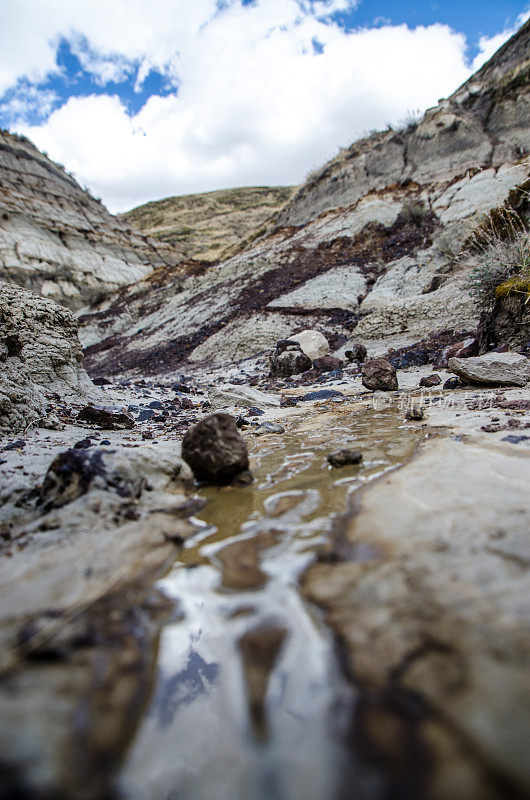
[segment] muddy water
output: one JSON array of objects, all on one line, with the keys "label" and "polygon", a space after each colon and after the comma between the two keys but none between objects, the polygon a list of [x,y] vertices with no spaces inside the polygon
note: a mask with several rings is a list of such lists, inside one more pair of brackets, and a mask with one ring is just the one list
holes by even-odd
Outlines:
[{"label": "muddy water", "polygon": [[[403,415],[391,408],[377,411],[360,404],[330,405],[289,417],[284,435],[248,436],[255,483],[248,487],[207,488],[201,492],[208,502],[200,516],[201,526],[161,584],[165,592],[179,601],[180,618],[163,628],[154,693],[120,777],[120,795],[131,800],[274,800],[336,800],[379,797],[382,778],[358,761],[347,740],[355,698],[354,689],[342,679],[330,636],[317,610],[301,598],[297,581],[350,503],[353,491],[409,458],[421,435],[421,429],[403,423]],[[355,446],[365,454],[361,465],[332,470],[326,464],[326,454],[341,446]]]}]

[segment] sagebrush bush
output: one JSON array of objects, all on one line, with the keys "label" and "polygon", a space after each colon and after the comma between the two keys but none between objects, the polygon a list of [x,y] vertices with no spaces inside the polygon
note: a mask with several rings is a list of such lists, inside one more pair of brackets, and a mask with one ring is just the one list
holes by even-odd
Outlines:
[{"label": "sagebrush bush", "polygon": [[474,265],[470,274],[468,287],[471,295],[482,310],[492,309],[496,298],[513,293],[521,292],[530,297],[530,240],[524,219],[511,208],[498,209],[479,225],[467,244]]}]

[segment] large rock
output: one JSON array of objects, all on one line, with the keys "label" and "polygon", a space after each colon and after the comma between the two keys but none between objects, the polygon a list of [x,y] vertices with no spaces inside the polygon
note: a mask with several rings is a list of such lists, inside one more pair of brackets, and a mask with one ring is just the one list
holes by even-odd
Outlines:
[{"label": "large rock", "polygon": [[362,383],[365,387],[374,391],[380,390],[383,391],[389,391],[398,389],[398,382],[395,368],[392,365],[386,358],[375,358],[364,362],[362,366]]},{"label": "large rock", "polygon": [[156,446],[96,448],[59,453],[43,476],[28,457],[27,470],[35,473],[34,489],[9,497],[0,481],[0,529],[9,532],[0,549],[0,797],[100,798],[113,796],[110,783],[140,715],[153,672],[157,631],[156,616],[175,612],[172,604],[154,589],[153,583],[175,559],[182,541],[197,530],[189,518],[202,503],[187,493],[193,482],[191,469],[180,459],[180,444],[173,442]]},{"label": "large rock", "polygon": [[291,340],[280,340],[273,351],[270,356],[270,377],[289,377],[296,374],[300,374],[310,369],[312,364],[311,359],[303,352],[299,343]]},{"label": "large rock", "polygon": [[278,396],[257,389],[249,386],[241,385],[221,384],[208,389],[208,397],[213,408],[216,409],[223,409],[233,406],[240,406],[248,408],[257,407],[275,407],[280,405],[280,400]]},{"label": "large rock", "polygon": [[81,364],[83,355],[77,334],[77,320],[71,312],[46,299],[13,285],[0,282],[0,431],[14,432],[22,430],[46,416],[46,404],[50,399],[69,398],[77,400],[97,399],[102,396],[100,390],[93,385]]},{"label": "large rock", "polygon": [[530,360],[521,354],[507,352],[509,353],[489,353],[481,356],[465,358],[451,358],[448,363],[449,369],[465,381],[470,383],[492,385],[504,385],[523,386],[530,381]]},{"label": "large rock", "polygon": [[288,338],[293,341],[297,342],[301,347],[303,352],[313,361],[326,355],[330,352],[330,346],[325,336],[317,330],[308,329]]},{"label": "large rock", "polygon": [[[484,440],[466,443],[447,439],[431,443],[411,462],[357,496],[356,510],[337,549],[338,563],[321,563],[311,568],[304,585],[308,596],[327,609],[328,619],[339,636],[347,667],[367,702],[357,719],[358,734],[368,736],[368,745],[403,767],[404,739],[414,726],[415,732],[409,755],[413,764],[419,752],[428,752],[431,768],[418,796],[434,800],[522,797],[530,792],[530,765],[526,755],[529,697],[528,675],[530,640],[528,599],[530,595],[528,532],[530,525],[530,461],[512,445],[497,443],[493,449]],[[491,775],[497,774],[499,783],[492,787]],[[404,783],[402,796],[411,797]]]},{"label": "large rock", "polygon": [[229,483],[240,473],[248,469],[249,465],[247,446],[238,429],[234,418],[227,413],[217,412],[209,415],[195,425],[189,428],[184,437],[182,447],[182,456],[189,465],[198,480],[223,484]]}]

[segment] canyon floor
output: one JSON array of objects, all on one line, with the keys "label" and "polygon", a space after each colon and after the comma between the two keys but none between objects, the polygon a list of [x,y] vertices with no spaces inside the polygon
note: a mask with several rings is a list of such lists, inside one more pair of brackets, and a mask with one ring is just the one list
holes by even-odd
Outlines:
[{"label": "canyon floor", "polygon": [[[108,406],[128,407],[136,422],[131,430],[107,430],[77,422],[75,404],[57,401],[55,430],[33,429],[3,440],[0,455],[2,486],[2,584],[0,692],[1,716],[14,722],[2,728],[3,796],[68,797],[305,798],[360,796],[500,798],[525,796],[530,779],[523,749],[526,717],[524,671],[528,664],[528,550],[530,467],[530,413],[527,390],[515,388],[418,389],[429,368],[400,370],[398,392],[366,392],[353,366],[336,379],[271,381],[258,358],[241,369],[186,374],[163,386],[149,381],[100,387]],[[182,432],[214,407],[233,413],[249,446],[254,482],[245,486],[197,487],[179,457]],[[363,452],[362,464],[332,470],[325,458],[331,451],[348,445]],[[411,404],[423,407],[424,420],[405,420]],[[279,406],[281,396],[297,400],[295,406]],[[75,460],[56,463],[67,449]]]}]

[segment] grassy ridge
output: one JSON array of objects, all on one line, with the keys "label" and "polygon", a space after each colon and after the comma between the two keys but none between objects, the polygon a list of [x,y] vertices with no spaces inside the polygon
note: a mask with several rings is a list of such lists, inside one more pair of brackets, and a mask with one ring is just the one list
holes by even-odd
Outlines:
[{"label": "grassy ridge", "polygon": [[148,235],[173,245],[187,257],[208,260],[215,260],[228,256],[259,231],[268,225],[294,193],[297,187],[246,187],[173,197],[147,203],[121,215],[129,224]]}]

